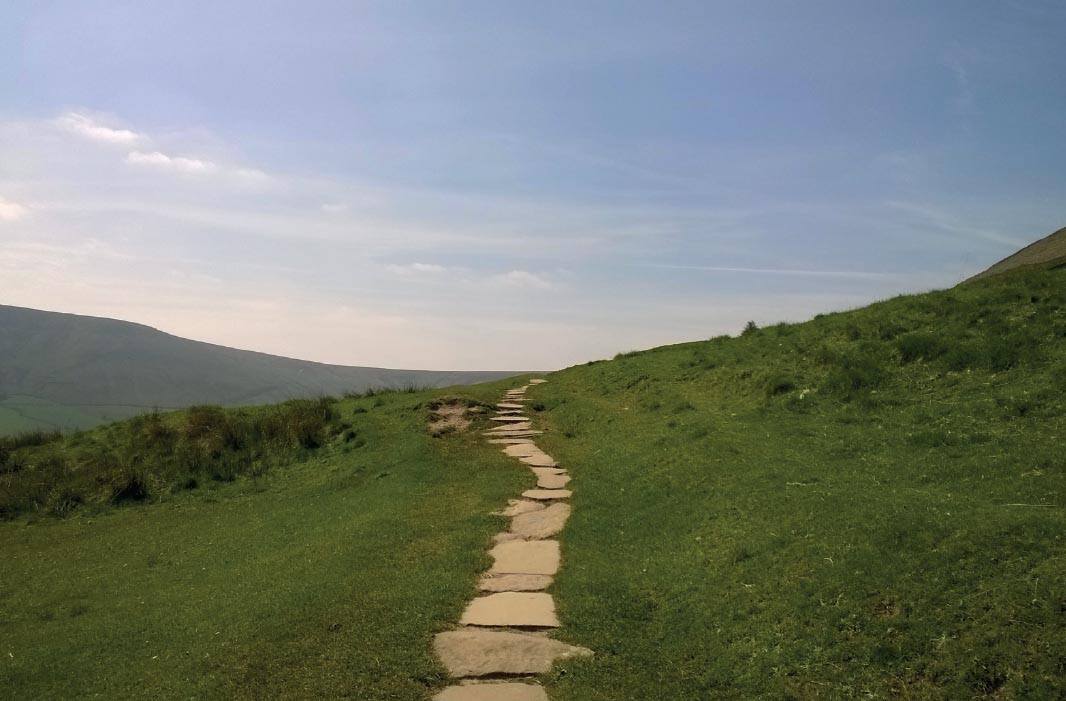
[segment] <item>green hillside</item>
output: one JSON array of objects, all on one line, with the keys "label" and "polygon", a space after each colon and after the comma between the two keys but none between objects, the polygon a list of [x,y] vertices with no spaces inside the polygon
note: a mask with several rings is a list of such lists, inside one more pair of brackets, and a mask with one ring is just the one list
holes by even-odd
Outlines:
[{"label": "green hillside", "polygon": [[202,404],[244,406],[376,388],[439,387],[488,381],[516,374],[511,372],[439,371],[400,370],[329,365],[218,346],[176,337],[142,325],[117,320],[50,312],[0,305],[0,436],[33,428],[69,430],[85,428],[155,408],[174,408]]},{"label": "green hillside", "polygon": [[[544,680],[554,701],[737,699],[1052,699],[1066,697],[1066,492],[1066,268],[1017,270],[941,291],[715,339],[637,352],[555,373],[532,393],[543,445],[574,477],[573,515],[561,539],[565,564],[552,589],[565,625],[559,637],[597,651],[595,657],[561,662]],[[0,686],[19,698],[155,697],[425,699],[445,683],[429,652],[431,635],[448,627],[471,595],[491,536],[505,521],[485,515],[535,478],[467,432],[431,437],[425,427],[439,390],[225,411],[200,409],[129,422],[70,437],[8,440],[0,488],[8,522],[0,522],[0,646]],[[477,407],[517,380],[463,389],[461,400]]]}]

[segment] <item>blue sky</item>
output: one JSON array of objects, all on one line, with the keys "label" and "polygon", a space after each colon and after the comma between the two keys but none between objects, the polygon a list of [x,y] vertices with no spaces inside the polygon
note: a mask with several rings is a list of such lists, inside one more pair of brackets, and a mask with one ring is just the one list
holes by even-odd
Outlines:
[{"label": "blue sky", "polygon": [[949,286],[1066,223],[1066,50],[1066,6],[1059,2],[540,2],[108,2],[6,2],[0,9],[0,303],[130,319],[187,337],[327,362],[433,368],[555,368],[622,351],[738,331],[745,321],[797,320],[900,293]]}]

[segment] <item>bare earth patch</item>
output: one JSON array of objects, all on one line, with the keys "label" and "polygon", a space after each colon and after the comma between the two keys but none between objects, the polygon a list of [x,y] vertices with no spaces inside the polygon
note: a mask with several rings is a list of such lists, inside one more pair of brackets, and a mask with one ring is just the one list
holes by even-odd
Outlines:
[{"label": "bare earth patch", "polygon": [[466,417],[469,410],[465,403],[458,400],[452,400],[433,407],[430,417],[429,430],[433,436],[438,437],[449,433],[465,431],[472,422]]}]

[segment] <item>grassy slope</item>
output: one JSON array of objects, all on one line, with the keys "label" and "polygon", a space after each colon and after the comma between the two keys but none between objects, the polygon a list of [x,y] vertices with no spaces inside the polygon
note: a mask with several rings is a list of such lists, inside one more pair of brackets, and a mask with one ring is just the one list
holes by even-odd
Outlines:
[{"label": "grassy slope", "polygon": [[[202,486],[194,491],[165,496],[161,503],[110,509],[84,507],[69,518],[0,522],[0,684],[6,698],[175,698],[233,699],[292,698],[423,699],[443,682],[429,652],[431,634],[451,624],[472,594],[476,574],[486,566],[485,545],[502,522],[486,514],[531,481],[471,433],[432,439],[425,431],[427,392],[341,402],[337,409],[367,443],[358,449],[339,441],[312,453],[309,461],[273,469],[264,476]],[[470,390],[486,401],[498,393],[494,387]]]},{"label": "grassy slope", "polygon": [[0,436],[13,435],[23,432],[37,430],[51,430],[70,431],[86,429],[100,424],[123,419],[149,411],[145,407],[123,406],[119,405],[101,406],[84,405],[80,406],[68,405],[22,396],[15,396],[0,400]]},{"label": "grassy slope", "polygon": [[[563,538],[566,565],[554,588],[566,626],[561,635],[597,650],[595,659],[564,662],[548,677],[555,701],[722,698],[1056,698],[1066,695],[1066,513],[1066,460],[1057,437],[1066,434],[1066,298],[1066,270],[1019,273],[744,336],[659,349],[563,371],[534,391],[550,430],[542,444],[574,470],[575,514]],[[161,504],[92,512],[94,501],[67,519],[0,523],[0,686],[23,698],[123,697],[423,699],[442,682],[428,652],[431,634],[454,621],[485,561],[485,545],[500,521],[484,515],[530,479],[472,434],[433,440],[424,431],[426,393],[342,402],[341,413],[367,445],[330,443],[305,462],[167,497]],[[499,385],[470,389],[483,402],[496,398]]]},{"label": "grassy slope", "polygon": [[566,662],[554,675],[553,700],[738,698],[800,699],[907,698],[1049,699],[1066,697],[1066,460],[1061,441],[1066,432],[1066,270],[1005,275],[949,291],[896,300],[794,326],[775,327],[737,338],[668,347],[558,372],[538,393],[547,407],[545,448],[574,471],[575,514],[563,538],[566,565],[555,587],[569,639],[598,651],[594,660]]}]

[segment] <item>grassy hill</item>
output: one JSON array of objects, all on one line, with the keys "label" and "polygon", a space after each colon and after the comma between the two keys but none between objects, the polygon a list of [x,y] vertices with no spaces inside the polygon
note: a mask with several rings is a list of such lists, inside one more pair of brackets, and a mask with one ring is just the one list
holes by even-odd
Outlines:
[{"label": "grassy hill", "polygon": [[[1066,268],[1036,268],[982,278],[954,289],[904,297],[799,324],[747,329],[744,334],[638,352],[558,372],[532,393],[545,448],[572,471],[574,515],[562,537],[565,567],[553,587],[567,640],[596,650],[592,659],[564,661],[544,678],[555,701],[646,699],[1050,699],[1066,697],[1066,459],[1059,437],[1066,435]],[[128,422],[67,438],[8,441],[0,500],[21,499],[0,524],[0,631],[0,685],[18,698],[130,697],[422,699],[444,683],[428,652],[432,634],[449,626],[473,592],[488,541],[504,520],[484,515],[534,479],[468,433],[432,437],[424,427],[439,390],[223,411],[200,409]],[[463,389],[460,398],[476,407],[516,380]],[[80,502],[61,498],[80,489]]]},{"label": "grassy hill", "polygon": [[251,405],[375,388],[436,387],[474,383],[510,376],[514,372],[419,371],[330,365],[245,351],[180,338],[137,324],[116,320],[57,313],[0,305],[0,435],[36,428],[77,429],[131,416],[152,408],[175,408],[198,404]]},{"label": "grassy hill", "polygon": [[977,275],[974,279],[996,275],[1022,267],[1038,266],[1051,267],[1059,265],[1066,265],[1066,228],[1063,228],[1033,243],[992,266],[988,269]]}]

